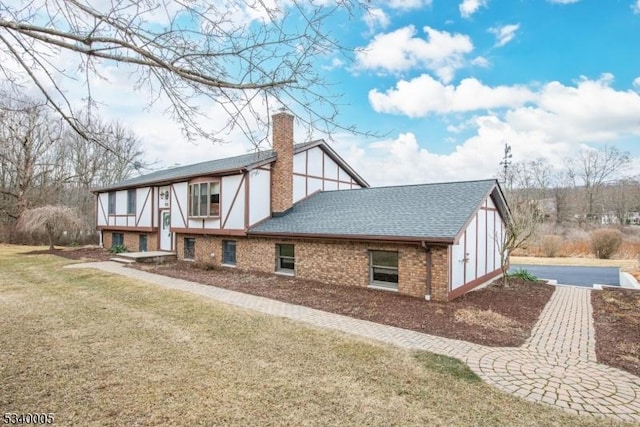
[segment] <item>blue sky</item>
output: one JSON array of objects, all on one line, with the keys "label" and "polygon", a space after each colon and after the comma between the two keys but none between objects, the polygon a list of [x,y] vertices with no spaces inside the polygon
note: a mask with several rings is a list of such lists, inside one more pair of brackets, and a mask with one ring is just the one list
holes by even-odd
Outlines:
[{"label": "blue sky", "polygon": [[[335,16],[327,29],[335,37],[355,50],[350,61],[336,56],[317,57],[317,65],[336,93],[343,93],[340,122],[380,134],[377,138],[343,133],[333,134],[333,146],[370,184],[381,185],[489,178],[496,176],[505,142],[511,145],[514,161],[544,158],[560,169],[564,160],[583,148],[601,149],[607,144],[629,152],[637,160],[640,150],[640,0],[371,0],[369,13],[359,11],[348,20],[344,15]],[[177,124],[163,115],[163,102],[147,109],[148,96],[134,91],[127,68],[102,63],[101,76],[92,81],[92,93],[101,100],[101,115],[120,120],[140,136],[149,161],[157,160],[156,168],[191,163],[245,153],[253,147],[240,132],[224,136],[228,143],[216,144],[202,140],[194,144],[185,141]],[[209,109],[209,120],[218,121],[219,111],[214,104]],[[293,0],[263,0],[287,8]],[[296,129],[298,143],[305,137],[304,129]],[[58,61],[68,61],[62,54]],[[76,84],[78,93],[85,90]]]}]

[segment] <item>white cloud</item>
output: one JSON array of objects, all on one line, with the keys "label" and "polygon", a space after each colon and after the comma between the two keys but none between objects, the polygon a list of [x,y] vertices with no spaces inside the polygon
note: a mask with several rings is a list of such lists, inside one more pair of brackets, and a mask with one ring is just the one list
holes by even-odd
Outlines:
[{"label": "white cloud", "polygon": [[[522,88],[531,98],[529,105],[516,105],[515,98],[506,97],[514,87],[505,87],[500,98],[495,88],[489,88],[471,79],[461,82],[459,87],[435,85],[428,78],[404,83],[416,85],[405,89],[398,85],[389,98],[376,100],[378,109],[389,110],[384,101],[392,103],[396,109],[411,117],[418,117],[427,109],[452,113],[472,108],[479,108],[484,103],[506,104],[505,100],[514,100],[514,106],[506,112],[494,112],[469,119],[465,116],[457,123],[450,122],[446,128],[454,138],[473,132],[470,137],[458,143],[450,153],[433,153],[428,147],[440,141],[430,141],[428,135],[402,132],[395,137],[372,143],[351,140],[344,155],[371,184],[382,185],[488,178],[496,175],[505,141],[511,145],[515,161],[543,158],[557,168],[562,167],[564,159],[584,147],[605,143],[614,144],[621,138],[640,136],[640,93],[633,90],[617,90],[612,87],[613,75],[605,74],[597,79],[582,78],[572,86],[553,81],[543,85],[533,94]],[[405,100],[393,99],[402,88],[407,93],[413,91],[413,98]],[[429,104],[425,107],[410,99],[418,99]],[[640,86],[640,77],[634,82]]]},{"label": "white cloud", "polygon": [[491,62],[486,58],[482,56],[477,56],[479,57],[474,58],[470,63],[475,66],[483,68],[487,68],[491,66]]},{"label": "white cloud", "polygon": [[371,8],[364,14],[363,19],[370,31],[372,31],[376,28],[386,28],[390,22],[389,18],[383,10],[379,8]]},{"label": "white cloud", "polygon": [[390,0],[386,3],[388,7],[393,9],[408,10],[417,9],[419,8],[431,6],[433,0]]},{"label": "white cloud", "polygon": [[500,27],[492,27],[488,31],[496,36],[496,46],[500,47],[505,45],[514,39],[517,31],[520,27],[520,24],[511,24]]},{"label": "white cloud", "polygon": [[479,110],[520,106],[535,99],[535,93],[523,86],[502,86],[492,87],[486,86],[474,78],[463,79],[458,86],[441,84],[426,73],[409,81],[402,80],[397,83],[396,87],[383,93],[373,90],[369,91],[369,101],[375,111],[388,113],[403,114],[409,117],[423,117],[433,113],[465,112]]},{"label": "white cloud", "polygon": [[469,37],[465,35],[436,30],[430,27],[424,27],[425,39],[416,36],[416,30],[414,26],[407,26],[389,33],[379,34],[364,48],[359,48],[356,52],[356,67],[362,69],[379,70],[396,73],[415,68],[425,68],[434,72],[442,81],[447,82],[452,80],[456,70],[464,65],[464,55],[473,50],[473,45]]},{"label": "white cloud", "polygon": [[488,3],[488,0],[464,0],[460,3],[459,8],[462,18],[469,18],[475,13],[482,7],[486,7]]},{"label": "white cloud", "polygon": [[640,77],[638,77],[633,80],[633,85],[636,89],[640,90]]},{"label": "white cloud", "polygon": [[632,9],[635,14],[640,14],[640,0],[636,0],[634,4],[631,5]]},{"label": "white cloud", "polygon": [[546,0],[551,3],[562,4],[570,4],[579,2],[581,0]]}]

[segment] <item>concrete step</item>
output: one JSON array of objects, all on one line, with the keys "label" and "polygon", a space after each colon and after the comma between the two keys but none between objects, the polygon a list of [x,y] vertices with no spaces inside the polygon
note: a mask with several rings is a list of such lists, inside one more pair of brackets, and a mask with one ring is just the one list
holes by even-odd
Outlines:
[{"label": "concrete step", "polygon": [[136,262],[136,260],[119,257],[111,257],[110,260],[116,262],[124,264],[132,264]]}]

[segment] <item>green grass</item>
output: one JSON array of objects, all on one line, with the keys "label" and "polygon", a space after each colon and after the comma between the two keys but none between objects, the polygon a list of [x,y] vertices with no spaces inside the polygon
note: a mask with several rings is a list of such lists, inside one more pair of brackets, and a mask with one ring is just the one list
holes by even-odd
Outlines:
[{"label": "green grass", "polygon": [[592,426],[613,425],[605,420],[573,416],[547,406],[526,402],[486,385],[457,360],[425,353],[410,352],[270,316],[258,314],[188,294],[169,290],[96,271],[61,269],[69,261],[47,255],[31,256],[16,254],[20,248],[0,245],[0,380],[0,412],[53,412],[58,425],[464,425],[527,425]]}]

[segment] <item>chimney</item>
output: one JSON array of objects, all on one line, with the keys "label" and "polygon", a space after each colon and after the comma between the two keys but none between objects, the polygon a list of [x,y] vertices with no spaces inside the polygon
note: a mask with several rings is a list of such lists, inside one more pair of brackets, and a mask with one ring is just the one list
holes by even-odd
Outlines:
[{"label": "chimney", "polygon": [[294,116],[286,112],[282,111],[272,116],[272,147],[278,157],[272,166],[271,173],[271,206],[272,214],[282,213],[292,207],[293,200],[293,130]]}]

